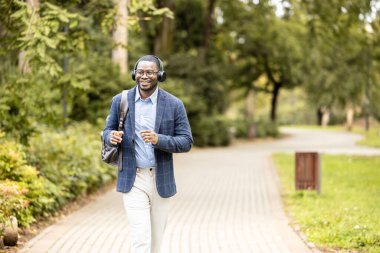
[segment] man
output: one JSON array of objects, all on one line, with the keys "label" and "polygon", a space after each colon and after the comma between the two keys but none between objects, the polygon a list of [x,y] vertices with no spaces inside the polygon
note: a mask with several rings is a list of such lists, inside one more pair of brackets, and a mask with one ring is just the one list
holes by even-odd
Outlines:
[{"label": "man", "polygon": [[190,127],[184,105],[179,99],[158,87],[158,82],[165,80],[166,75],[161,61],[158,57],[151,55],[142,56],[136,63],[131,78],[136,81],[136,86],[128,92],[128,103],[129,109],[125,122],[123,131],[117,131],[121,98],[121,93],[113,98],[109,117],[102,135],[107,142],[116,145],[122,145],[123,155],[122,167],[119,165],[117,184],[117,191],[123,192],[123,200],[131,229],[132,237],[132,253],[144,253],[159,252],[166,224],[169,205],[169,198],[176,193],[176,188],[173,170],[173,153],[187,152],[191,149],[193,141]]}]

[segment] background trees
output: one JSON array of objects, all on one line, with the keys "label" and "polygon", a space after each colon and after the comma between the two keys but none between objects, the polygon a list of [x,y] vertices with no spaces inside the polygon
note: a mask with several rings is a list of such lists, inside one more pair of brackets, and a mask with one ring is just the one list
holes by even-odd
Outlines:
[{"label": "background trees", "polygon": [[[15,211],[20,224],[25,226],[41,216],[47,216],[78,196],[88,193],[113,179],[116,171],[102,163],[99,158],[100,143],[99,134],[104,125],[112,97],[123,90],[135,86],[129,74],[140,55],[155,54],[162,58],[169,78],[160,86],[181,98],[186,106],[196,146],[228,145],[232,137],[278,136],[277,124],[345,123],[350,130],[355,116],[364,119],[366,128],[370,128],[370,117],[380,120],[380,23],[379,14],[380,0],[332,0],[328,1],[308,0],[67,0],[0,0],[0,198],[5,204],[1,206],[0,226],[9,221],[8,216]],[[3,197],[12,188],[12,196]]]},{"label": "background trees", "polygon": [[320,111],[322,107],[325,114],[334,106],[347,111],[347,125],[350,129],[352,124],[350,116],[356,108],[361,108],[363,114],[367,117],[369,116],[369,106],[368,63],[372,61],[370,54],[370,46],[372,34],[372,16],[378,11],[374,6],[376,1],[359,1],[346,2],[334,1],[328,4],[319,2],[301,1],[300,6],[308,16],[308,36],[310,43],[310,52],[311,57],[305,66],[309,71],[311,78],[307,87],[311,101],[317,104]]},{"label": "background trees", "polygon": [[[283,106],[279,100],[283,90],[302,92],[306,98],[305,113],[319,115],[318,122],[327,124],[330,115],[335,122],[347,121],[347,126],[351,127],[353,115],[367,119],[371,116],[380,119],[379,96],[379,20],[378,16],[379,2],[362,0],[324,2],[309,0],[268,1],[185,0],[101,1],[97,0],[79,1],[37,0],[20,1],[0,0],[0,71],[1,75],[0,86],[0,129],[24,142],[43,124],[56,128],[62,127],[77,121],[87,121],[102,124],[107,113],[111,97],[123,89],[134,86],[127,72],[141,55],[151,53],[164,59],[166,70],[170,78],[162,86],[182,98],[186,105],[196,141],[200,145],[219,145],[228,143],[228,128],[236,123],[230,120],[247,121],[247,125],[259,121],[290,122],[288,115],[277,110]],[[225,139],[218,137],[221,132]]]}]

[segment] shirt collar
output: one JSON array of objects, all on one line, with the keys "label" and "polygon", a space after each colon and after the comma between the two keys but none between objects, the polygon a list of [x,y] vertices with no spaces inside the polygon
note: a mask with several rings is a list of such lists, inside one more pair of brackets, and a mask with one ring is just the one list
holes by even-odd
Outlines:
[{"label": "shirt collar", "polygon": [[[156,89],[152,95],[145,99],[145,100],[150,101],[155,105],[157,103],[158,91],[158,87],[157,85]],[[141,96],[140,95],[139,89],[137,86],[136,88],[135,101],[136,103],[139,99],[142,100]]]}]

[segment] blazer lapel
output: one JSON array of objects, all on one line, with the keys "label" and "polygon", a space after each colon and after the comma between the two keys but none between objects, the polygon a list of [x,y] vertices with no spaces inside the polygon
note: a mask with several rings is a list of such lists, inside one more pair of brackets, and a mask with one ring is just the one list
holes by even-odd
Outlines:
[{"label": "blazer lapel", "polygon": [[163,116],[165,108],[166,102],[166,96],[159,87],[158,93],[157,104],[156,115],[155,128],[155,132],[158,133],[159,131],[160,126]]}]

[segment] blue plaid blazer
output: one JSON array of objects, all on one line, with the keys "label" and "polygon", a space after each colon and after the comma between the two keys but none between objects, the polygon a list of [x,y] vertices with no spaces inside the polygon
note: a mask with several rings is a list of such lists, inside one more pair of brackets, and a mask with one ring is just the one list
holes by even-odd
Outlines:
[{"label": "blue plaid blazer", "polygon": [[[156,173],[156,185],[158,193],[162,197],[172,197],[176,192],[176,187],[173,168],[173,153],[187,152],[191,149],[193,141],[191,130],[185,109],[181,100],[160,88],[159,87],[158,93],[155,131],[158,135],[158,143],[154,145],[157,164]],[[123,145],[123,156],[122,169],[118,170],[117,187],[117,192],[129,192],[134,184],[136,173],[136,164],[134,143],[135,121],[135,95],[137,91],[137,86],[128,92],[128,100],[129,110],[125,121],[123,141],[118,145]],[[106,142],[110,144],[110,131],[118,129],[118,120],[121,98],[121,93],[113,97],[109,117],[103,132],[103,137]]]}]

